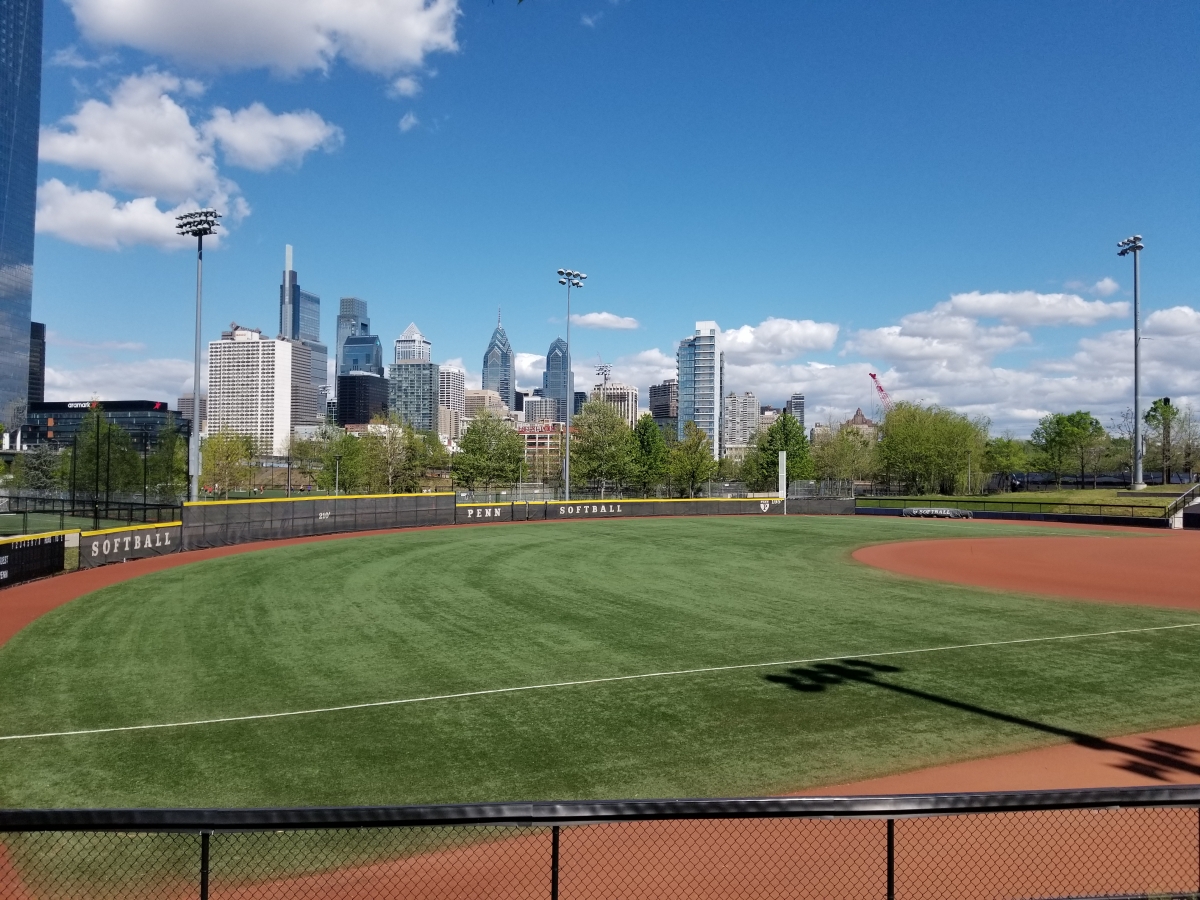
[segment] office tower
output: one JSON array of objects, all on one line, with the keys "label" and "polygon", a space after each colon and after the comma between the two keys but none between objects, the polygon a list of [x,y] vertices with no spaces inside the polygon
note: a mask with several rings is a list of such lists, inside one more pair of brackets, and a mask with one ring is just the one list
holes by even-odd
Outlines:
[{"label": "office tower", "polygon": [[[173,413],[166,402],[145,400],[115,401],[108,400],[98,404],[103,419],[109,424],[122,428],[130,436],[132,445],[140,451],[144,444],[149,450],[154,448],[164,428],[170,423],[178,434],[186,436],[190,433],[190,423]],[[31,402],[22,438],[23,443],[27,445],[46,443],[61,447],[70,445],[91,415],[96,401],[70,401],[66,402]]]},{"label": "office tower", "polygon": [[586,392],[580,391],[574,391],[574,400],[572,412],[572,416],[579,414],[583,406],[588,400]]},{"label": "office tower", "polygon": [[320,342],[320,300],[319,296],[301,289],[296,272],[293,268],[293,247],[286,244],[285,257],[285,269],[280,290],[280,337],[302,343],[308,349],[310,358],[309,379],[315,390],[319,392],[328,387],[328,348]]},{"label": "office tower", "polygon": [[42,52],[43,0],[5,0],[0,5],[0,166],[4,181],[0,186],[0,425],[14,430],[23,424],[29,397],[31,312]]},{"label": "office tower", "polygon": [[389,394],[389,381],[380,374],[361,370],[338,376],[336,421],[339,426],[369,424],[375,416],[387,414]]},{"label": "office tower", "polygon": [[574,393],[574,383],[573,374],[568,371],[567,343],[562,339],[557,337],[550,346],[546,358],[546,366],[543,375],[542,395],[557,402],[557,409],[551,421],[567,422],[568,416],[568,408]]},{"label": "office tower", "polygon": [[325,405],[327,401],[321,389],[323,379],[313,379],[314,354],[309,343],[301,341],[291,341],[292,349],[292,367],[291,424],[293,428],[298,425],[320,425],[325,419]]},{"label": "office tower", "polygon": [[682,440],[687,422],[691,421],[710,438],[714,458],[719,457],[721,446],[721,404],[724,361],[719,349],[719,327],[715,321],[701,321],[696,323],[694,335],[680,342],[677,353],[678,421],[677,436]]},{"label": "office tower", "polygon": [[656,424],[661,430],[674,436],[678,431],[678,379],[666,379],[662,383],[651,385],[648,390],[649,410]]},{"label": "office tower", "polygon": [[221,340],[209,342],[207,430],[210,436],[219,431],[230,431],[252,437],[260,453],[282,456],[287,454],[292,433],[293,385],[293,362],[300,344],[286,339],[265,339],[259,329],[244,328],[234,323],[229,331],[223,332]]},{"label": "office tower", "polygon": [[434,431],[438,428],[439,390],[439,366],[435,363],[417,360],[405,360],[393,364],[389,371],[389,389],[388,410],[418,431]]},{"label": "office tower", "polygon": [[524,410],[526,423],[535,424],[541,422],[558,422],[559,418],[560,400],[547,396],[535,397],[526,400]]},{"label": "office tower", "polygon": [[[177,403],[177,410],[180,418],[189,420],[189,422],[193,420],[193,414],[194,394],[188,393],[178,398]],[[207,394],[202,393],[200,397],[200,409],[198,423],[198,428],[204,431],[204,424],[207,419],[207,408],[208,398]]]},{"label": "office tower", "polygon": [[745,392],[741,395],[731,392],[724,397],[723,420],[723,434],[726,451],[730,448],[744,448],[752,442],[759,430],[760,414],[758,400],[752,392]]},{"label": "office tower", "polygon": [[457,413],[460,418],[466,415],[465,394],[465,373],[462,369],[451,366],[440,366],[439,371],[439,405]]},{"label": "office tower", "polygon": [[385,374],[382,353],[382,345],[378,336],[369,333],[347,337],[343,343],[341,350],[342,354],[338,377],[356,372],[367,372],[383,378]]},{"label": "office tower", "polygon": [[606,381],[600,384],[595,385],[592,395],[592,399],[600,399],[612,405],[631,428],[636,425],[638,413],[639,393],[636,387],[616,382]]},{"label": "office tower", "polygon": [[431,342],[425,338],[414,323],[410,324],[402,334],[395,342],[395,354],[394,361],[398,363],[408,361],[431,362]]},{"label": "office tower", "polygon": [[514,390],[514,406],[512,411],[517,412],[523,412],[525,403],[527,399],[535,396],[541,396],[541,387],[535,390],[539,393],[534,394],[534,390],[518,388]]},{"label": "office tower", "polygon": [[477,417],[480,413],[485,411],[501,417],[506,413],[507,409],[497,392],[490,390],[483,390],[467,389],[465,393],[464,404],[465,415],[468,419]]},{"label": "office tower", "polygon": [[462,426],[462,416],[458,411],[443,405],[438,406],[438,425],[437,432],[439,437],[444,443],[457,442],[461,436]]},{"label": "office tower", "polygon": [[342,297],[340,301],[336,327],[335,360],[335,373],[339,376],[348,372],[343,366],[343,344],[347,338],[367,335],[371,333],[366,301],[353,297]]},{"label": "office tower", "polygon": [[514,390],[516,386],[514,368],[514,353],[498,316],[498,323],[491,337],[483,358],[482,389],[495,391],[508,409],[512,410],[515,406]]},{"label": "office tower", "polygon": [[27,382],[28,386],[28,401],[30,405],[44,402],[45,384],[45,364],[46,360],[45,341],[45,323],[31,322],[30,329],[28,374]]},{"label": "office tower", "polygon": [[797,420],[802,431],[804,429],[805,419],[805,395],[802,393],[793,393],[785,406],[787,412]]}]

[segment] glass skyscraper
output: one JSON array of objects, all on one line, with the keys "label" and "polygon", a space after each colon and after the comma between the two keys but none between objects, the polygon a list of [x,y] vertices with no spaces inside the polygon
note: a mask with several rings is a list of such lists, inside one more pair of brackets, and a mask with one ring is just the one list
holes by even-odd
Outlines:
[{"label": "glass skyscraper", "polygon": [[42,50],[43,0],[3,0],[0,4],[0,151],[3,155],[0,167],[0,364],[0,422],[10,429],[23,425],[28,398],[31,313]]},{"label": "glass skyscraper", "polygon": [[498,316],[498,322],[483,358],[482,389],[496,391],[509,410],[515,410],[515,388],[514,353]]},{"label": "glass skyscraper", "polygon": [[311,355],[310,382],[313,388],[319,392],[324,387],[328,387],[328,394],[333,395],[334,387],[328,384],[328,349],[320,340],[320,299],[318,295],[302,290],[298,282],[298,276],[293,267],[293,247],[286,244],[285,267],[280,292],[280,336],[303,344]]},{"label": "glass skyscraper", "polygon": [[350,337],[371,335],[371,328],[366,301],[353,297],[342,297],[340,301],[339,314],[337,318],[335,353],[336,373],[339,377],[348,371],[343,364],[343,353],[345,341]]},{"label": "glass skyscraper", "polygon": [[557,402],[554,421],[568,422],[569,405],[574,394],[573,375],[568,374],[567,343],[561,338],[556,338],[551,344],[546,357],[546,366],[543,376],[542,395]]},{"label": "glass skyscraper", "polygon": [[677,436],[682,440],[687,421],[691,421],[709,437],[715,458],[719,456],[721,445],[721,399],[723,384],[723,357],[718,348],[719,328],[715,322],[697,322],[694,335],[680,342],[677,352],[678,408]]}]

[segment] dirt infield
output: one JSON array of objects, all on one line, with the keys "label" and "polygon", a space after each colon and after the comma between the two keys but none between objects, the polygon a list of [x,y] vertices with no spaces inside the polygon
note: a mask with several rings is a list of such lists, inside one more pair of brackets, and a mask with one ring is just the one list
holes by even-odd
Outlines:
[{"label": "dirt infield", "polygon": [[1200,610],[1200,531],[1170,531],[1133,535],[1111,532],[1080,536],[999,537],[926,540],[873,545],[856,550],[852,557],[862,563],[912,577],[1047,596]]}]

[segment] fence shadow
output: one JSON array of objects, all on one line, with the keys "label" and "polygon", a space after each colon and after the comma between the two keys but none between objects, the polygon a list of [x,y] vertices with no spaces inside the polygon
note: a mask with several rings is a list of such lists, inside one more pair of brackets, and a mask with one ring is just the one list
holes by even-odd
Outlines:
[{"label": "fence shadow", "polygon": [[1178,773],[1200,778],[1200,753],[1191,748],[1165,741],[1147,740],[1144,747],[1132,746],[1078,731],[1026,718],[883,680],[880,676],[904,672],[901,667],[864,660],[847,660],[837,663],[823,663],[789,669],[786,674],[769,674],[762,676],[765,680],[801,693],[820,693],[838,685],[850,683],[862,684],[1046,734],[1064,738],[1077,745],[1091,750],[1115,754],[1114,767],[1163,782],[1169,782],[1169,773]]}]

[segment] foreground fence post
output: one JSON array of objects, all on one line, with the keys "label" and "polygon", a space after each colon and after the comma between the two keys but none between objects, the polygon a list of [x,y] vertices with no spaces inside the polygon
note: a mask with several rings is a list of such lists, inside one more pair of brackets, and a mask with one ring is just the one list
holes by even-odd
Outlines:
[{"label": "foreground fence post", "polygon": [[558,900],[559,896],[559,871],[560,849],[560,826],[556,825],[552,827],[551,870],[551,900]]},{"label": "foreground fence post", "polygon": [[886,894],[887,900],[894,900],[895,896],[895,843],[894,839],[895,825],[895,819],[887,819],[887,883]]},{"label": "foreground fence post", "polygon": [[210,840],[211,832],[203,831],[201,835],[200,889],[199,896],[200,900],[209,900],[209,879],[210,857]]}]

